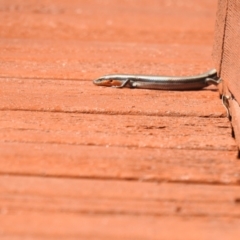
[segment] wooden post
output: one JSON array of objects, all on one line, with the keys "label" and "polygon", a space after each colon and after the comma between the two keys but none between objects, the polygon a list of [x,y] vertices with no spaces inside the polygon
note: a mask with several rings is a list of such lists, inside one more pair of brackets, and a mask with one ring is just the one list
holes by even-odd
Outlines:
[{"label": "wooden post", "polygon": [[215,41],[213,53],[213,57],[215,62],[216,67],[219,73],[219,76],[223,79],[223,83],[220,92],[229,98],[229,109],[230,113],[235,136],[240,149],[240,109],[239,105],[240,101],[240,1],[236,0],[219,0],[218,5],[217,18],[216,22],[215,37]]}]

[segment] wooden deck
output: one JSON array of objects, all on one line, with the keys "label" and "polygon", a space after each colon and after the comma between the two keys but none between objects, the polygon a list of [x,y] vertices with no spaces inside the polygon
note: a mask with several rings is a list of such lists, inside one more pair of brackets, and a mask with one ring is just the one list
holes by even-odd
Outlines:
[{"label": "wooden deck", "polygon": [[51,1],[21,0],[2,1],[0,5],[0,156],[0,240],[33,239],[109,239],[146,240],[150,239],[173,240],[227,239],[236,240],[240,239],[240,162],[237,158],[237,146],[231,135],[231,128],[217,90],[213,87],[200,91],[163,91],[103,88],[92,85],[92,80],[102,75],[110,73],[133,73],[171,75],[186,75],[197,74],[214,67],[211,56],[214,37],[214,29],[217,0],[179,0],[175,1],[157,0],[120,1],[114,0],[57,0]]}]

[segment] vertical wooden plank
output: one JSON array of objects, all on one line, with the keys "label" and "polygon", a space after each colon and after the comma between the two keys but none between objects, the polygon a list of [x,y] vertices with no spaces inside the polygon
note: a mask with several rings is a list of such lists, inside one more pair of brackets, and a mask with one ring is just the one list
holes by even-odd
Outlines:
[{"label": "vertical wooden plank", "polygon": [[226,22],[227,10],[228,0],[219,0],[218,3],[218,8],[216,16],[215,31],[215,42],[213,48],[213,58],[215,62],[215,66],[219,73],[221,70],[221,66],[223,49],[225,30],[226,25],[225,22]]},{"label": "vertical wooden plank", "polygon": [[[239,105],[236,100],[232,99],[229,102],[229,106],[232,118],[232,124],[234,128],[234,136],[238,144],[239,149],[240,149],[240,114]],[[239,159],[240,157],[240,152],[239,150],[238,156]]]},{"label": "vertical wooden plank", "polygon": [[218,5],[217,18],[216,22],[215,37],[215,42],[213,50],[213,57],[215,62],[215,66],[219,72],[219,76],[223,79],[223,84],[219,89],[220,93],[229,97],[229,105],[232,121],[235,136],[240,150],[240,135],[239,131],[240,127],[240,109],[239,105],[240,101],[240,57],[239,59],[240,53],[240,1],[234,0],[219,0]]},{"label": "vertical wooden plank", "polygon": [[228,89],[232,94],[237,101],[240,102],[240,74],[239,70],[240,66],[240,14],[240,2],[236,0],[219,0],[217,15],[215,34],[215,42],[213,52],[213,56],[217,70],[218,70],[220,75],[224,82],[224,88]]},{"label": "vertical wooden plank", "polygon": [[228,0],[228,7],[226,21],[226,25],[224,41],[224,46],[222,56],[221,76],[226,82],[226,84],[229,90],[240,104],[240,71],[239,73],[240,64],[240,13],[239,15],[240,9],[240,2],[236,0]]}]

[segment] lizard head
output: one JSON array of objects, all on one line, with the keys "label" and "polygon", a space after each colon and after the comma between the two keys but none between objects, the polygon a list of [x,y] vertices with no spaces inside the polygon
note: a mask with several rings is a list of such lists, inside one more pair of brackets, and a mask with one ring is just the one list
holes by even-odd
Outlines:
[{"label": "lizard head", "polygon": [[121,87],[122,85],[122,81],[115,79],[106,78],[102,77],[102,78],[97,79],[93,81],[94,84],[98,86],[114,87]]}]

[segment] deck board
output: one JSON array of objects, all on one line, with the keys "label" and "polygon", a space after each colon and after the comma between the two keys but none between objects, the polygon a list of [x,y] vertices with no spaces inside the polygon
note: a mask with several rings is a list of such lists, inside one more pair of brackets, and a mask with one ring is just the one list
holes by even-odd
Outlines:
[{"label": "deck board", "polygon": [[212,188],[214,189],[214,184],[239,184],[240,180],[239,172],[240,170],[240,163],[236,160],[237,156],[236,151],[202,150],[150,148],[127,147],[89,146],[70,144],[50,144],[35,142],[36,143],[16,142],[10,142],[0,143],[5,148],[2,151],[2,156],[6,161],[0,163],[1,171],[1,175],[14,175],[51,177],[82,178],[104,179],[109,180],[114,179],[142,181],[173,182],[213,184]]},{"label": "deck board", "polygon": [[221,103],[217,90],[215,88],[198,91],[166,91],[131,89],[119,89],[99,87],[94,86],[91,81],[72,81],[68,80],[64,81],[54,80],[42,80],[2,78],[0,80],[2,95],[0,105],[0,110],[9,111],[16,111],[20,110],[29,111],[56,112],[71,113],[92,113],[132,115],[163,116],[185,116],[212,117],[221,118],[226,117],[226,111]]},{"label": "deck board", "polygon": [[88,42],[75,39],[68,40],[60,38],[59,40],[47,39],[23,39],[1,38],[0,43],[1,56],[2,62],[0,68],[1,72],[0,77],[34,78],[38,78],[74,80],[90,80],[98,77],[104,74],[115,73],[151,74],[152,75],[191,75],[200,73],[208,70],[214,66],[210,55],[212,48],[210,44],[183,43],[185,44],[163,42],[130,42],[102,42],[94,40]]},{"label": "deck board", "polygon": [[[234,238],[240,236],[239,222],[240,210],[237,201],[239,197],[239,186],[213,186],[196,184],[192,185],[180,184],[132,182],[116,181],[88,180],[46,178],[32,177],[0,177],[0,191],[1,195],[0,204],[5,205],[0,216],[0,222],[7,239],[12,239],[16,236],[24,238],[28,236],[39,238],[47,238],[74,239],[86,237],[90,239],[94,238],[103,239],[117,238],[132,239],[158,239],[158,236],[162,236],[166,239],[173,239],[176,233],[181,235],[176,239],[193,239],[198,236],[198,239],[207,239],[211,237],[223,239],[230,236]],[[170,231],[171,226],[176,226],[174,233]],[[24,216],[28,226],[20,220]],[[180,234],[190,228],[186,234]],[[212,231],[208,231],[211,225]]]},{"label": "deck board", "polygon": [[[236,151],[236,147],[234,139],[227,141],[232,132],[227,118],[188,117],[156,116],[108,114],[90,114],[51,112],[11,111],[0,111],[1,124],[0,133],[1,141],[14,142],[47,143],[82,145],[132,147],[143,147],[161,149],[174,149],[225,150]],[[12,119],[11,123],[8,119]],[[206,128],[210,131],[205,131]],[[193,132],[197,133],[195,136]]]},{"label": "deck board", "polygon": [[9,1],[3,0],[0,7],[0,202],[0,238],[6,240],[25,239],[150,239],[177,240],[239,239],[240,163],[237,159],[237,146],[231,134],[231,127],[216,88],[212,87],[199,91],[164,91],[104,88],[93,86],[92,80],[104,74],[113,73],[131,73],[173,75],[190,75],[200,73],[214,67],[211,58],[217,0],[179,0],[175,1],[155,0],[124,1],[110,0],[97,1],[57,0],[52,1],[20,0]]}]

